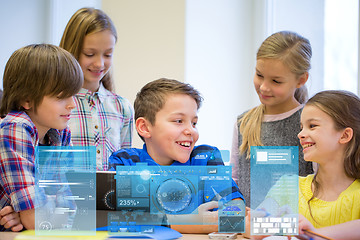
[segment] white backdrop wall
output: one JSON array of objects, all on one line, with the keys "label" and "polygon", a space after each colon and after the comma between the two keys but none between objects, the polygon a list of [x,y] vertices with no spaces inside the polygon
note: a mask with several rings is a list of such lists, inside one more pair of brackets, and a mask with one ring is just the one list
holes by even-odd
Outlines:
[{"label": "white backdrop wall", "polygon": [[[87,6],[101,8],[111,17],[118,31],[118,41],[115,49],[113,69],[116,81],[116,92],[133,102],[136,93],[147,82],[162,77],[174,78],[194,85],[203,94],[204,102],[199,114],[199,129],[200,135],[199,144],[205,143],[217,146],[221,149],[230,149],[233,127],[237,115],[258,104],[258,100],[253,87],[252,80],[254,72],[256,51],[262,41],[271,33],[278,30],[301,30],[304,35],[309,35],[316,51],[314,59],[322,59],[322,22],[318,20],[323,18],[323,1],[315,1],[307,0],[296,3],[300,6],[295,8],[284,0],[124,0],[11,0],[0,0],[0,20],[3,34],[0,40],[0,73],[2,77],[6,61],[14,50],[27,44],[45,42],[58,45],[65,26],[71,15],[79,8]],[[321,80],[322,66],[321,63],[313,63],[312,75]],[[141,147],[142,143],[135,132],[134,137],[134,147]],[[291,25],[294,18],[300,19],[300,25]],[[320,90],[322,86],[317,86],[315,90]]]},{"label": "white backdrop wall", "polygon": [[[116,90],[118,94],[127,98],[133,103],[137,92],[148,82],[163,77],[184,81],[184,53],[185,45],[184,41],[185,29],[185,0],[154,0],[150,1],[146,0],[103,0],[102,5],[103,9],[112,19],[117,28],[118,38],[114,54],[114,60],[113,69],[116,82]],[[134,147],[142,147],[142,142],[134,130]]]},{"label": "white backdrop wall", "polygon": [[0,39],[0,76],[1,90],[2,88],[2,77],[6,62],[14,51],[19,48],[30,44],[39,43],[49,43],[57,45],[59,44],[63,32],[68,21],[74,12],[80,8],[85,6],[101,8],[101,0],[10,0],[0,0],[0,24],[2,32]]}]

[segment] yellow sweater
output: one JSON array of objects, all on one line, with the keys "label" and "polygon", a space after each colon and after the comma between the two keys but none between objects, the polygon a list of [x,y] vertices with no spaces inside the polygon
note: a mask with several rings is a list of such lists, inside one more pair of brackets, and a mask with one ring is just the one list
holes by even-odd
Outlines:
[{"label": "yellow sweater", "polygon": [[313,215],[314,219],[311,217],[308,204],[308,200],[312,197],[313,194],[311,189],[311,185],[314,175],[309,175],[306,177],[299,177],[299,213],[305,216],[316,228],[328,226],[338,224],[357,219],[360,219],[360,179],[355,180],[348,188],[341,193],[336,201],[330,201],[330,202],[315,198],[310,202],[312,217]]}]

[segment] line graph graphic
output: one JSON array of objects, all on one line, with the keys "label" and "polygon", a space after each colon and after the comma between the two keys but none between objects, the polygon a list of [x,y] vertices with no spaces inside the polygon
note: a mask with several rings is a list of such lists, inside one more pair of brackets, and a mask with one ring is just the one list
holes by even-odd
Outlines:
[{"label": "line graph graphic", "polygon": [[219,219],[219,232],[244,232],[245,230],[245,220],[244,216],[220,216]]}]

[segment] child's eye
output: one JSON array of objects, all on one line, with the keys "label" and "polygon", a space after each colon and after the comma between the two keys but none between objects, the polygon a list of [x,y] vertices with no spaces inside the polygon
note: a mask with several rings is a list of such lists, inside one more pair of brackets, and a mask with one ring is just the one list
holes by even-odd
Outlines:
[{"label": "child's eye", "polygon": [[310,128],[314,128],[318,125],[312,124],[310,124],[309,126]]},{"label": "child's eye", "polygon": [[275,80],[272,81],[277,84],[281,84],[282,82]]},{"label": "child's eye", "polygon": [[260,78],[264,78],[263,77],[261,74],[257,73],[256,72],[256,76]]},{"label": "child's eye", "polygon": [[105,57],[110,58],[112,57],[112,54],[105,54]]},{"label": "child's eye", "polygon": [[178,119],[173,121],[176,123],[180,123],[184,122],[180,119]]},{"label": "child's eye", "polygon": [[196,127],[197,123],[198,122],[194,122],[192,123],[193,127]]},{"label": "child's eye", "polygon": [[90,57],[94,56],[94,54],[83,53],[86,57]]}]

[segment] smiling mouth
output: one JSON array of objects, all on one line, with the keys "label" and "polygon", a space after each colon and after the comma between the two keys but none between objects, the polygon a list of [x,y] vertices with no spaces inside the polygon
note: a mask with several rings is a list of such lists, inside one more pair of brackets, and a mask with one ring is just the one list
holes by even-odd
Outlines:
[{"label": "smiling mouth", "polygon": [[68,114],[66,115],[62,115],[60,116],[69,120],[71,116],[72,115]]},{"label": "smiling mouth", "polygon": [[90,72],[94,73],[99,74],[103,72],[103,70],[93,70],[89,69]]},{"label": "smiling mouth", "polygon": [[263,98],[270,98],[272,96],[265,95],[260,93],[260,96]]},{"label": "smiling mouth", "polygon": [[191,145],[191,143],[189,142],[175,142],[181,146],[186,147],[190,147]]},{"label": "smiling mouth", "polygon": [[313,143],[306,143],[308,144],[304,144],[302,145],[303,149],[309,148],[310,147],[314,145]]}]

